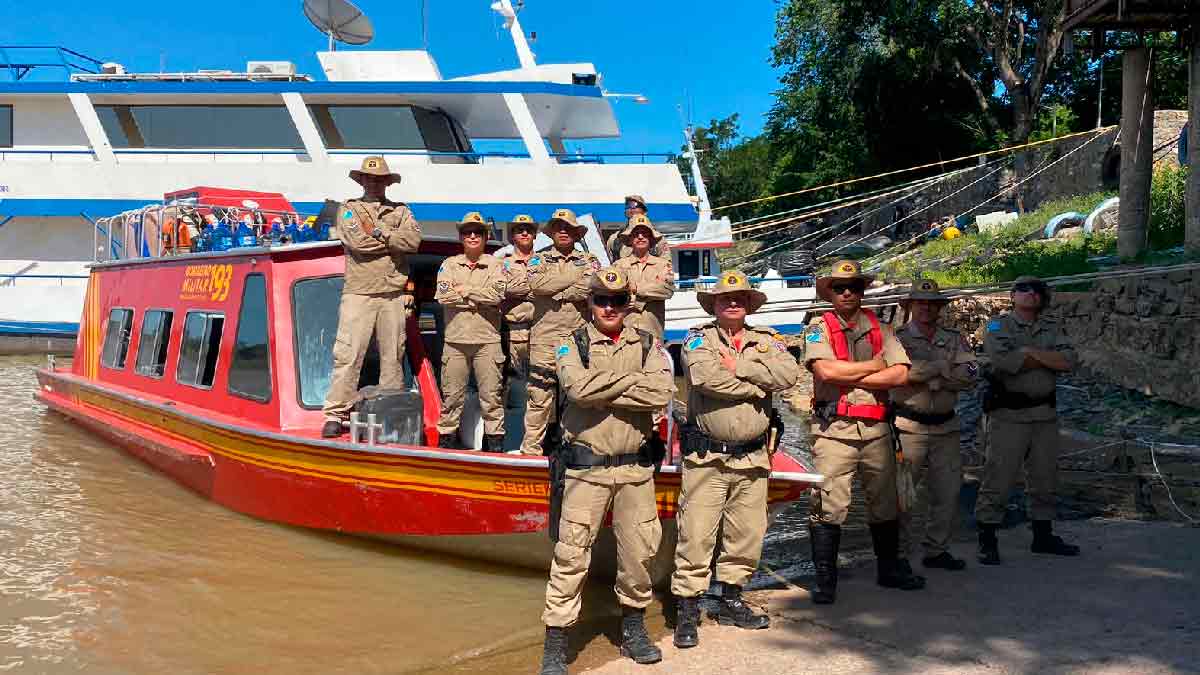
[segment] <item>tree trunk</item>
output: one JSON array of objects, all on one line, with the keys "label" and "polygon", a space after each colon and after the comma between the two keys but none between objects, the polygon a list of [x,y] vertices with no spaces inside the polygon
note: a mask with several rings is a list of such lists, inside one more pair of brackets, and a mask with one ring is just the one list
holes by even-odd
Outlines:
[{"label": "tree trunk", "polygon": [[[1026,143],[1032,132],[1034,115],[1032,108],[1033,103],[1023,82],[1008,90],[1013,106],[1014,121],[1013,134],[1010,141],[1010,145],[1020,145]],[[1014,185],[1025,179],[1029,171],[1029,156],[1027,151],[1018,151],[1014,157]],[[1016,211],[1022,215],[1025,211],[1025,190],[1024,185],[1014,188],[1012,195]]]},{"label": "tree trunk", "polygon": [[1189,132],[1187,140],[1188,162],[1190,169],[1187,181],[1185,209],[1185,247],[1191,252],[1200,252],[1200,11],[1192,15],[1192,43],[1189,50]]}]

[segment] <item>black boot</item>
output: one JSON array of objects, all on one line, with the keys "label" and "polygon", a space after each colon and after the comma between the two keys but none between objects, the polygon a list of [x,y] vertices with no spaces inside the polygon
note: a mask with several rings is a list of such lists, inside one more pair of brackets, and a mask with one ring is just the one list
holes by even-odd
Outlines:
[{"label": "black boot", "polygon": [[567,675],[566,664],[568,641],[566,628],[547,626],[545,635],[542,665],[539,675]]},{"label": "black boot", "polygon": [[910,568],[906,571],[900,566],[898,558],[899,534],[898,522],[894,520],[870,525],[874,549],[877,560],[877,582],[880,586],[905,590],[919,590],[925,587],[925,578],[912,573]]},{"label": "black boot", "polygon": [[677,648],[690,648],[698,645],[698,626],[700,621],[699,602],[699,597],[676,597],[677,617],[673,640],[674,644]]},{"label": "black boot", "polygon": [[443,449],[459,449],[456,432],[444,433],[446,434],[439,433],[438,448]]},{"label": "black boot", "polygon": [[979,562],[984,565],[1000,565],[1001,561],[998,549],[997,524],[990,524],[978,523],[978,539],[979,543],[978,558]]},{"label": "black boot", "polygon": [[346,432],[341,421],[335,420],[327,420],[322,427],[321,436],[324,438],[338,438]]},{"label": "black boot", "polygon": [[494,435],[485,435],[483,439],[483,451],[491,453],[500,453],[504,452],[503,446],[504,444],[504,434],[496,434]]},{"label": "black boot", "polygon": [[1032,553],[1048,554],[1064,556],[1077,556],[1081,553],[1079,547],[1065,542],[1058,536],[1053,535],[1051,520],[1035,520],[1032,524],[1034,537],[1031,547]]},{"label": "black boot", "polygon": [[923,566],[927,568],[935,568],[953,571],[959,571],[966,568],[966,561],[956,558],[947,551],[944,551],[934,556],[927,556],[922,559]]},{"label": "black boot", "polygon": [[816,575],[816,585],[811,595],[814,604],[831,604],[835,602],[838,577],[837,557],[840,546],[841,526],[830,524],[810,522],[809,527],[813,561]]},{"label": "black boot", "polygon": [[[768,615],[755,613],[745,602],[741,595],[742,587],[728,583],[723,583],[723,594],[719,602],[720,609],[715,617],[720,625],[731,625],[746,629],[763,629],[769,626],[770,621]],[[710,618],[712,614],[710,609]]]},{"label": "black boot", "polygon": [[649,664],[661,661],[662,654],[660,649],[653,645],[646,631],[644,623],[644,609],[622,606],[622,643],[620,649],[621,654],[640,664]]}]

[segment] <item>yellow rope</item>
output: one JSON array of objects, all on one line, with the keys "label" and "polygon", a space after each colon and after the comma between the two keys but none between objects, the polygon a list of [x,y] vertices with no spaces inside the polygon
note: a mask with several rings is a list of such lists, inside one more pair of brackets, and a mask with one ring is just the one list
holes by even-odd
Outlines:
[{"label": "yellow rope", "polygon": [[922,165],[880,173],[875,175],[851,179],[809,188],[787,193],[749,200],[713,208],[714,212],[737,207],[779,199],[822,190],[844,186],[919,170],[951,164],[971,159],[992,155],[1010,153],[1050,143],[1066,140],[1083,135],[1100,133],[1113,129],[1117,125],[1113,125],[1097,129],[1093,129],[1011,147],[977,153],[948,160],[933,162]]}]

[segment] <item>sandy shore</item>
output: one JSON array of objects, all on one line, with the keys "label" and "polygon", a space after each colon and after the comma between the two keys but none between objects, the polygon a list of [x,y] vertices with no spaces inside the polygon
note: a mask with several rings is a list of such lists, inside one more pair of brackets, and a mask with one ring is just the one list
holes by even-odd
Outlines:
[{"label": "sandy shore", "polygon": [[[1027,548],[1032,537],[1026,525],[1001,532],[1002,567],[982,567],[974,562],[973,545],[957,544],[954,552],[972,563],[965,572],[924,571],[929,581],[926,591],[908,592],[881,589],[874,584],[874,566],[843,571],[838,603],[830,608],[813,606],[805,589],[791,584],[752,595],[769,609],[773,623],[769,630],[749,632],[704,621],[699,648],[675,650],[668,635],[660,641],[665,661],[652,666],[638,666],[626,660],[613,661],[586,672],[607,674],[628,673],[893,673],[1200,673],[1200,528],[1170,523],[1096,519],[1058,523],[1058,531],[1084,550],[1076,560],[1032,555]],[[571,668],[573,673],[590,664],[577,663]]]}]

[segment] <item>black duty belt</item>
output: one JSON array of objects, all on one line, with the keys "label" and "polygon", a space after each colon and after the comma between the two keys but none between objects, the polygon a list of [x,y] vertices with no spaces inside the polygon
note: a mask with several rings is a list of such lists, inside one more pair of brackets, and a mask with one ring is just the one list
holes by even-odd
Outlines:
[{"label": "black duty belt", "polygon": [[610,468],[639,464],[647,467],[651,466],[649,455],[642,452],[614,455],[603,455],[595,453],[591,448],[581,444],[570,444],[563,454],[564,465],[569,469]]},{"label": "black duty belt", "polygon": [[509,330],[527,330],[531,328],[532,322],[527,321],[525,322],[508,322],[505,324]]},{"label": "black duty belt", "polygon": [[924,425],[941,425],[955,418],[957,413],[953,410],[946,413],[924,413],[904,406],[896,405],[894,407],[896,416],[905,418]]},{"label": "black duty belt", "polygon": [[683,455],[697,454],[702,460],[709,452],[730,455],[735,458],[739,458],[761,449],[767,445],[767,437],[766,433],[756,438],[740,442],[727,442],[718,440],[706,435],[697,428],[686,428],[681,431],[681,446]]},{"label": "black duty belt", "polygon": [[984,400],[984,410],[989,411],[999,409],[1020,410],[1038,407],[1045,405],[1056,408],[1056,398],[1055,393],[1045,397],[1033,397],[1013,392],[1004,391],[995,392]]}]

